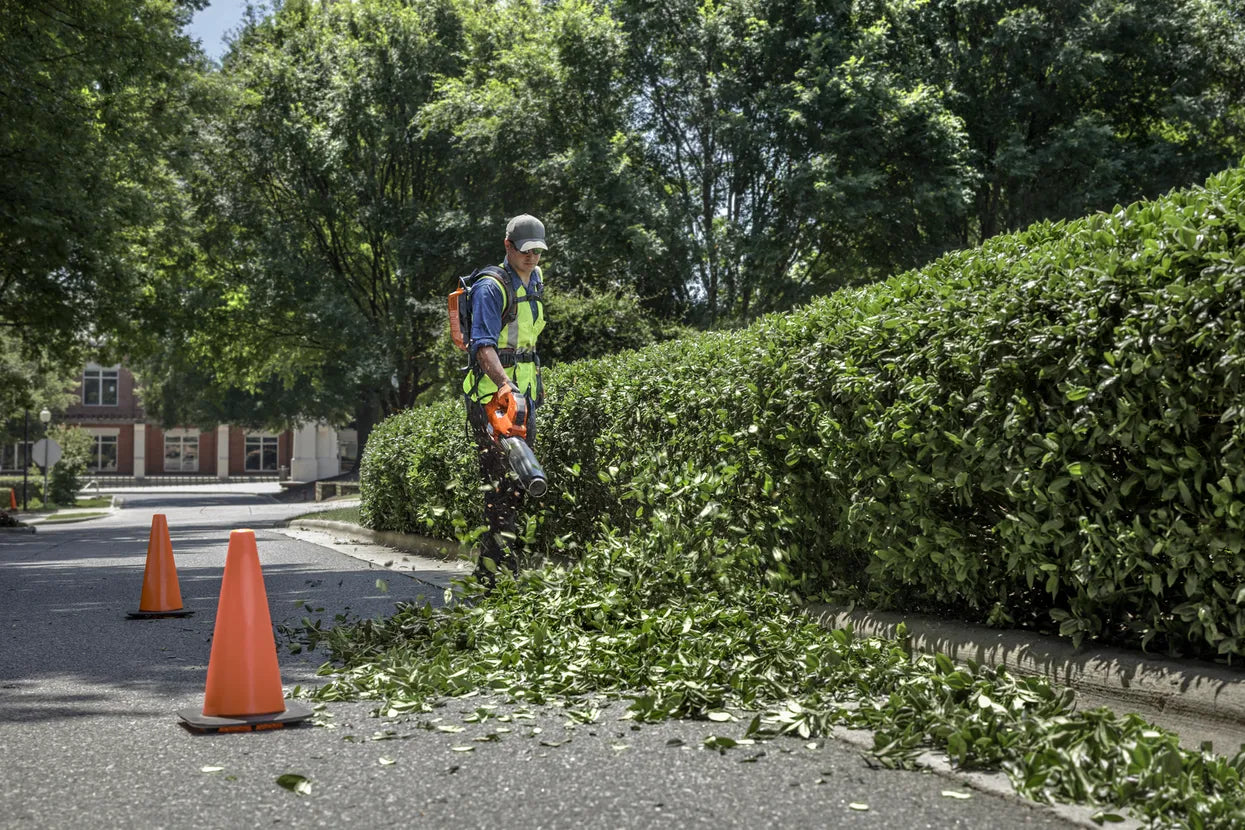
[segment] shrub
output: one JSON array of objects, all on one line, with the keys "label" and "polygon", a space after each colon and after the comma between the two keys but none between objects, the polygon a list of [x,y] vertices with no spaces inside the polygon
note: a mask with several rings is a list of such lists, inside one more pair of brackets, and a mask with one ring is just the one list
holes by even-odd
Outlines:
[{"label": "shrub", "polygon": [[[22,507],[23,499],[23,476],[19,473],[0,478],[0,502],[6,510],[9,506],[9,497],[8,490],[13,489],[19,511]],[[37,466],[32,465],[27,472],[25,483],[28,503],[33,506],[43,505],[43,483],[42,474]]]},{"label": "shrub", "polygon": [[[768,557],[757,569],[806,593],[823,590],[885,606],[948,611],[1000,623],[1051,625],[1076,641],[1089,636],[1208,656],[1245,654],[1245,405],[1240,386],[1245,357],[1245,172],[1232,169],[1195,188],[1074,222],[1042,223],[871,287],[837,292],[789,315],[767,317],[745,330],[692,336],[603,359],[568,363],[548,375],[548,403],[540,412],[538,454],[553,478],[546,511],[532,518],[538,550],[574,548],[606,527],[625,533],[669,522],[704,523]],[[479,522],[475,460],[456,404],[401,413],[374,432],[362,469],[363,517],[374,526],[452,536]]]},{"label": "shrub", "polygon": [[81,486],[81,477],[86,473],[92,441],[90,435],[83,430],[75,427],[57,426],[49,430],[49,435],[61,445],[63,457],[51,468],[48,486],[50,500],[54,503],[62,505],[73,505]]},{"label": "shrub", "polygon": [[646,312],[633,294],[617,291],[585,292],[560,292],[555,287],[549,291],[546,306],[548,325],[541,339],[541,358],[545,365],[552,366],[567,362],[610,355],[626,350],[639,348],[690,333],[686,328],[660,321]]}]

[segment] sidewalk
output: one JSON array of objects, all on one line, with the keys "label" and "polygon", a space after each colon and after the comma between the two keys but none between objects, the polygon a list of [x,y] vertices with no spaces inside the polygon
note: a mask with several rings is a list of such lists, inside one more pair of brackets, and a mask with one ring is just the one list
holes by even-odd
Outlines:
[{"label": "sidewalk", "polygon": [[182,484],[167,486],[145,486],[123,485],[112,487],[90,488],[89,494],[113,494],[136,493],[150,495],[160,493],[208,494],[215,493],[244,494],[276,494],[281,492],[283,488],[280,482],[212,482],[200,484]]}]

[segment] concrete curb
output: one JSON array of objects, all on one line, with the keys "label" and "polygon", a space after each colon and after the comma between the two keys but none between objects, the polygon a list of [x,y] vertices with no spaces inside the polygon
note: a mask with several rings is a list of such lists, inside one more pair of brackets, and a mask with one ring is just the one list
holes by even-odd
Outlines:
[{"label": "concrete curb", "polygon": [[[53,513],[43,514],[24,520],[32,527],[48,523],[55,524],[66,524],[90,521],[114,514],[123,504],[122,500],[116,495],[110,495],[110,505],[106,508],[73,508],[59,509]],[[73,519],[54,519],[58,514],[64,512],[91,512],[93,511],[102,511],[97,514]]]},{"label": "concrete curb", "polygon": [[284,525],[294,529],[309,529],[328,530],[342,535],[376,544],[385,545],[414,553],[447,561],[453,561],[470,558],[470,550],[466,546],[411,534],[388,531],[379,531],[346,522],[312,519],[294,519]]},{"label": "concrete curb", "polygon": [[971,660],[993,667],[1004,667],[1016,675],[1041,676],[1075,691],[1077,709],[1105,706],[1118,713],[1134,712],[1160,726],[1178,733],[1184,747],[1195,749],[1205,741],[1212,741],[1217,752],[1232,755],[1245,743],[1245,671],[1206,663],[1153,656],[1116,648],[1077,648],[1055,637],[1022,631],[995,629],[921,615],[853,610],[815,603],[808,608],[809,614],[828,627],[851,627],[859,635],[893,637],[900,622],[905,623],[912,648],[927,653],[940,652],[961,663]]}]

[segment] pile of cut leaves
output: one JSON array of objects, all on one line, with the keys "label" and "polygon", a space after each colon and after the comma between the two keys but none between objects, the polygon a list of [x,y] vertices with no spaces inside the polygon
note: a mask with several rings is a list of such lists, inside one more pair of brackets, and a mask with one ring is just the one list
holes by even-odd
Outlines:
[{"label": "pile of cut leaves", "polygon": [[[1230,757],[1180,748],[1177,736],[1132,715],[1121,718],[1104,709],[1074,713],[1071,692],[1053,689],[1044,679],[1018,677],[979,665],[958,666],[945,656],[912,655],[904,641],[856,637],[848,630],[827,630],[804,615],[796,598],[761,586],[761,551],[750,548],[744,534],[729,532],[710,519],[688,526],[676,520],[653,524],[645,534],[625,538],[606,532],[575,564],[545,565],[502,580],[487,596],[471,583],[458,586],[455,600],[443,607],[404,604],[393,617],[315,632],[335,658],[320,671],[331,679],[310,694],[321,701],[373,699],[386,714],[427,711],[441,698],[486,691],[506,699],[534,704],[557,701],[573,712],[599,694],[629,702],[625,717],[641,721],[681,718],[739,721],[740,740],[755,741],[778,735],[827,736],[836,725],[873,730],[877,759],[890,766],[913,766],[922,751],[943,750],[960,769],[1004,770],[1020,793],[1039,801],[1096,805],[1098,821],[1120,820],[1123,809],[1157,824],[1196,827],[1245,826],[1245,751]],[[718,737],[712,746],[727,750],[736,740]]]}]

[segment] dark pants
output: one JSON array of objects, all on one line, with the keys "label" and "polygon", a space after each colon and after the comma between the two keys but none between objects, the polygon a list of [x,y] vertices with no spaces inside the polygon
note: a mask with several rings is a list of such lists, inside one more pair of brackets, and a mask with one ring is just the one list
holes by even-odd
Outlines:
[{"label": "dark pants", "polygon": [[[516,573],[523,544],[517,533],[517,512],[523,505],[524,493],[518,481],[511,472],[504,453],[486,430],[487,419],[483,405],[467,402],[467,426],[477,445],[481,474],[484,485],[484,516],[488,529],[481,542],[480,556],[476,569],[477,578],[490,585],[494,583],[495,571],[506,569]],[[530,399],[527,402],[528,419],[526,441],[534,449],[536,432],[535,410]],[[492,569],[486,561],[491,560]]]}]

